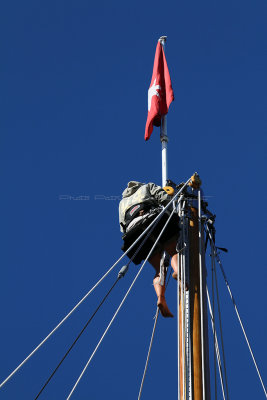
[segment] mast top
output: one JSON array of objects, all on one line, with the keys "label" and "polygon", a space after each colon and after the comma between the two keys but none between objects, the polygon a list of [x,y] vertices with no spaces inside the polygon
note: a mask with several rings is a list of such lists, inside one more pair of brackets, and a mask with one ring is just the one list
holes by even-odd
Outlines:
[{"label": "mast top", "polygon": [[165,44],[167,39],[167,36],[162,36],[157,40],[162,44],[163,48]]},{"label": "mast top", "polygon": [[196,172],[192,175],[191,180],[189,183],[189,187],[190,186],[195,189],[199,189],[202,183],[202,182],[198,173]]}]

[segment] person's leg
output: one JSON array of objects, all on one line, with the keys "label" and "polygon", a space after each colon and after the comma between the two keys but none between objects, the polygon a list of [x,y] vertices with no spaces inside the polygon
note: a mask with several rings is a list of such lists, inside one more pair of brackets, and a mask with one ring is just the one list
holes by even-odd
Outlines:
[{"label": "person's leg", "polygon": [[172,257],[171,260],[171,265],[174,271],[173,276],[176,280],[177,279],[178,269],[178,256],[176,248],[177,244],[177,239],[175,239],[166,244],[164,248],[167,253]]},{"label": "person's leg", "polygon": [[[171,261],[171,265],[174,271],[172,275],[173,278],[177,280],[178,276],[178,254],[176,249],[177,243],[177,239],[174,239],[174,240],[170,242],[164,246],[165,251],[172,257]],[[188,289],[188,284],[189,283],[185,282],[185,287],[187,291]],[[180,269],[180,274],[181,274],[181,270]],[[180,276],[180,281],[181,279],[181,275]]]},{"label": "person's leg", "polygon": [[160,253],[156,253],[156,254],[149,258],[149,263],[154,267],[155,271],[155,275],[153,281],[154,288],[158,299],[157,303],[160,311],[163,317],[173,317],[173,315],[170,311],[167,305],[165,297],[165,281],[163,286],[159,283],[160,273],[160,265],[161,255]]}]

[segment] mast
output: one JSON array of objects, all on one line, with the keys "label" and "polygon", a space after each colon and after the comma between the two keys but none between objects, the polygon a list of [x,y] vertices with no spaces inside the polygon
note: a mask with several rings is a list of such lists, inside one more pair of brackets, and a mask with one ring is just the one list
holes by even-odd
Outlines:
[{"label": "mast", "polygon": [[[206,271],[203,244],[203,237],[201,217],[201,195],[200,188],[201,182],[196,172],[191,179],[191,187],[187,190],[199,200],[188,200],[185,195],[180,204],[179,209],[179,215],[181,223],[181,231],[182,247],[185,250],[180,250],[178,257],[177,301],[178,371],[178,400],[210,400],[210,388],[209,353],[208,348],[207,305],[203,293],[206,293]],[[168,142],[167,127],[167,115],[163,115],[161,119],[160,134],[160,138],[162,146],[162,187],[166,186],[168,173],[167,160],[167,146]],[[165,252],[162,257],[161,268],[161,273],[166,274],[164,270],[169,264],[169,257]],[[167,36],[161,36],[158,41],[161,43],[164,53]]]},{"label": "mast", "polygon": [[203,231],[201,213],[201,193],[200,188],[201,182],[196,172],[191,178],[191,182],[189,186],[180,201],[178,209],[180,220],[180,237],[178,245],[178,261],[177,304],[178,368],[178,400],[210,400],[210,382],[207,309],[206,299],[204,295],[206,286],[206,271],[203,244]]},{"label": "mast", "polygon": [[[167,166],[167,145],[168,141],[167,130],[167,115],[165,115],[161,117],[160,135],[160,139],[162,144],[162,186],[163,188],[166,184],[167,178],[167,171],[168,173]],[[161,43],[164,53],[165,51],[165,46],[167,38],[167,36],[161,36],[158,41]]]},{"label": "mast", "polygon": [[206,286],[206,271],[203,244],[203,230],[201,218],[201,193],[200,188],[201,182],[197,174],[193,174],[191,188],[193,194],[198,195],[198,201],[194,200],[191,204],[190,210],[189,229],[189,287],[190,309],[191,336],[192,350],[192,363],[191,367],[192,373],[192,386],[193,400],[210,400],[210,380],[209,359],[207,313],[207,306],[204,294]]}]

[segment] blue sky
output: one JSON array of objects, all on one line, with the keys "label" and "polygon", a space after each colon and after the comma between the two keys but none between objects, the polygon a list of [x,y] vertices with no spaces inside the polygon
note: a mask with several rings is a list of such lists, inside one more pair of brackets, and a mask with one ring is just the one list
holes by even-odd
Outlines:
[{"label": "blue sky", "polygon": [[[1,4],[0,14],[1,54],[1,236],[1,358],[0,375],[3,380],[96,282],[121,254],[121,237],[118,224],[118,198],[129,180],[161,182],[161,149],[159,131],[155,129],[149,142],[143,141],[147,110],[147,90],[150,83],[157,39],[162,35],[168,35],[166,53],[175,95],[168,117],[169,151],[169,177],[176,182],[184,181],[196,171],[201,175],[204,192],[209,198],[209,208],[216,214],[217,243],[230,251],[222,260],[264,380],[267,381],[266,352],[266,201],[267,55],[266,48],[267,6],[265,1],[170,1],[163,5],[161,1],[133,2],[45,1],[9,1]],[[72,399],[136,399],[138,391],[153,323],[156,301],[152,285],[153,269],[147,265],[74,394]],[[2,389],[1,399],[33,399],[48,376],[115,278],[119,266],[49,341]],[[224,284],[219,273],[230,395],[232,399],[264,399],[263,393]],[[133,265],[127,276],[119,283],[109,300],[40,398],[52,400],[65,399],[137,271]],[[160,318],[143,395],[144,399],[177,398],[176,319],[166,321]],[[170,308],[175,313],[176,291],[172,280],[167,295]],[[62,195],[72,196],[72,200],[61,200]],[[87,200],[73,200],[79,196],[87,196]]]}]

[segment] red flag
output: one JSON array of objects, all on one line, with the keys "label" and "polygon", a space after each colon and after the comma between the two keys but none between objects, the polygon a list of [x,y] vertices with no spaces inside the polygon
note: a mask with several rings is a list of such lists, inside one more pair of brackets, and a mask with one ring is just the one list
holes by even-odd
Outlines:
[{"label": "red flag", "polygon": [[162,46],[160,42],[158,42],[156,50],[153,71],[150,87],[148,91],[148,113],[145,131],[145,140],[148,140],[153,130],[153,126],[160,126],[161,122],[161,117],[167,114],[170,104],[174,100],[174,96],[169,72],[164,52]]}]

